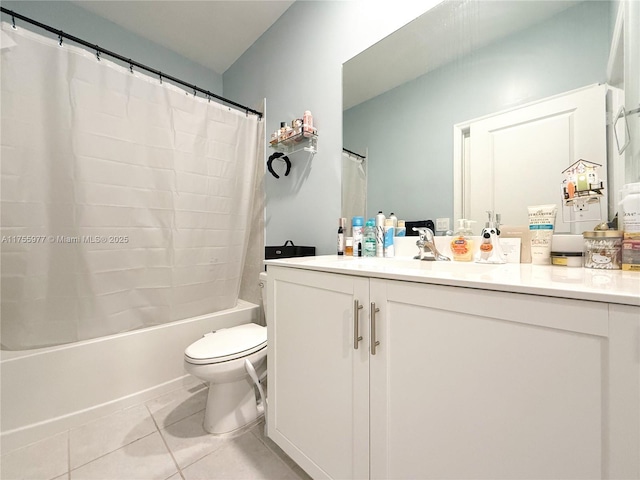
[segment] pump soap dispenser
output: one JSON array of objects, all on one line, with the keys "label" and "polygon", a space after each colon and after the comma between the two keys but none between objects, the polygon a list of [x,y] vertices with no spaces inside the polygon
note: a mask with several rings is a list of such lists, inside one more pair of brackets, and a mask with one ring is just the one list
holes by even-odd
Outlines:
[{"label": "pump soap dispenser", "polygon": [[453,238],[450,245],[454,262],[455,261],[459,261],[468,262],[473,261],[473,240],[470,238],[471,234],[469,231],[469,220],[468,220],[462,218],[458,220],[459,225],[458,229]]},{"label": "pump soap dispenser", "polygon": [[500,214],[495,215],[496,221],[493,220],[494,215],[492,211],[487,211],[488,215],[488,221],[483,229],[481,234],[482,238],[482,242],[480,246],[480,250],[476,255],[475,261],[478,263],[501,264],[507,263],[506,255],[504,254],[500,245],[499,238],[500,231],[499,228]]}]

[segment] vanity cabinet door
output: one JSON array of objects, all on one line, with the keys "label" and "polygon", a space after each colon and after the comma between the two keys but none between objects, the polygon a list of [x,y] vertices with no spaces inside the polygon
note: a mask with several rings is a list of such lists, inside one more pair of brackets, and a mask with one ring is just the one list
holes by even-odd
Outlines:
[{"label": "vanity cabinet door", "polygon": [[371,478],[382,479],[519,479],[600,478],[605,471],[604,444],[605,375],[608,325],[607,304],[469,289],[371,279],[370,298],[380,310],[376,317],[377,352],[370,360],[371,404]]},{"label": "vanity cabinet door", "polygon": [[635,306],[610,304],[609,309],[609,379],[608,425],[610,437],[607,443],[610,452],[608,474],[609,479],[640,479],[640,307]]},{"label": "vanity cabinet door", "polygon": [[[369,383],[367,337],[368,297],[369,279],[270,266],[268,280],[268,314],[270,324],[268,342],[268,435],[295,461],[314,478],[348,479],[369,477]],[[363,338],[354,350],[354,300],[358,300],[363,307],[359,315],[360,334]]]}]

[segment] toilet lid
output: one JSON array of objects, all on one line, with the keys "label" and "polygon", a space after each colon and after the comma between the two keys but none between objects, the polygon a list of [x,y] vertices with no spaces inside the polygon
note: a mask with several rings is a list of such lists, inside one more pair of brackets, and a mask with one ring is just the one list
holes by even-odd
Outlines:
[{"label": "toilet lid", "polygon": [[185,358],[189,363],[198,364],[202,364],[217,363],[243,357],[255,352],[265,347],[267,342],[267,331],[266,327],[251,323],[234,327],[219,330],[207,334],[186,348],[185,353]]}]

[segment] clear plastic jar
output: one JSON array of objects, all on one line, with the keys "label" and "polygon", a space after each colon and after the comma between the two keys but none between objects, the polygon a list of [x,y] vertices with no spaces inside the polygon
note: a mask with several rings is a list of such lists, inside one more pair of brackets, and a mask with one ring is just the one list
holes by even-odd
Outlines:
[{"label": "clear plastic jar", "polygon": [[624,231],[625,238],[632,238],[640,239],[640,183],[632,183],[624,185],[624,186],[621,192],[622,200],[620,201],[622,220],[622,228]]},{"label": "clear plastic jar", "polygon": [[584,241],[584,267],[595,269],[621,269],[622,244],[623,232],[616,230],[605,230],[588,231],[583,233]]}]

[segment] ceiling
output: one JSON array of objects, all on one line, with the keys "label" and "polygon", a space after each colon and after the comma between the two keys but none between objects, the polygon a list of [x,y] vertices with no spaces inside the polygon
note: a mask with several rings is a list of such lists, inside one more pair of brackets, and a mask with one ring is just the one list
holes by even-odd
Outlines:
[{"label": "ceiling", "polygon": [[222,75],[296,0],[269,0],[161,1],[141,1],[137,0],[115,1],[93,1],[77,0],[75,4],[147,39],[171,50]]}]

